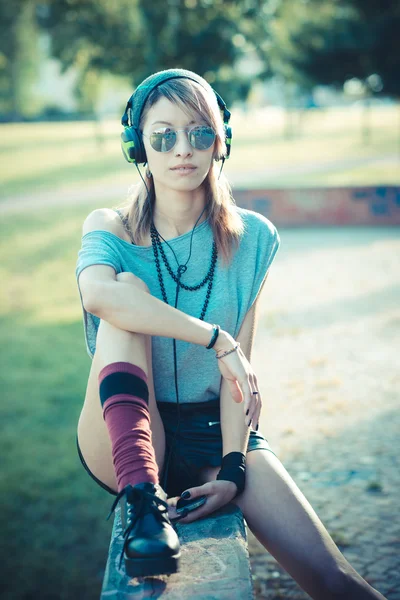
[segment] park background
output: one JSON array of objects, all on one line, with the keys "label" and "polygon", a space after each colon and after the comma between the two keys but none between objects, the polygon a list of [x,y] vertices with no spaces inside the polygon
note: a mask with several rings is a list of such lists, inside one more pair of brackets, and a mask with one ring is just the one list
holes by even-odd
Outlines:
[{"label": "park background", "polygon": [[[0,88],[1,336],[1,566],[0,594],[7,600],[99,598],[112,523],[105,521],[111,499],[85,474],[75,451],[75,433],[90,367],[84,343],[81,307],[74,274],[83,220],[94,207],[121,205],[138,175],[124,160],[119,147],[120,117],[133,88],[149,73],[172,66],[192,69],[207,78],[232,109],[232,155],[224,167],[234,190],[296,191],[302,199],[323,188],[389,190],[399,206],[400,164],[400,8],[398,2],[363,0],[325,1],[273,0],[236,2],[211,0],[125,1],[86,0],[0,1]],[[374,211],[369,226],[308,223],[297,229],[275,219],[282,242],[265,288],[253,358],[265,404],[261,428],[349,561],[390,600],[398,598],[400,529],[397,502],[399,478],[398,346],[400,329],[398,213],[388,214],[384,227]],[[307,597],[250,535],[250,548],[256,597],[268,599]]]}]

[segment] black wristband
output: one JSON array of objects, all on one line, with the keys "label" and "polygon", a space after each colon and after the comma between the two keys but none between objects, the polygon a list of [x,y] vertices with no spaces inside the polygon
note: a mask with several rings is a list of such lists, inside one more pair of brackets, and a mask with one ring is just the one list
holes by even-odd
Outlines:
[{"label": "black wristband", "polygon": [[206,346],[206,349],[211,349],[215,344],[219,334],[220,330],[220,326],[218,325],[213,325],[214,328],[213,335],[210,342],[208,346]]},{"label": "black wristband", "polygon": [[237,495],[243,492],[245,484],[246,456],[240,452],[231,452],[222,458],[222,463],[221,468],[217,476],[217,480],[222,480],[231,481],[237,485]]}]

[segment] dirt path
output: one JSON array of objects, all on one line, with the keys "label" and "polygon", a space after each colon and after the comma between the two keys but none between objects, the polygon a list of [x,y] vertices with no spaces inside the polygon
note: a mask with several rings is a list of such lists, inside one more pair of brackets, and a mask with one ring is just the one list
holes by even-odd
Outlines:
[{"label": "dirt path", "polygon": [[[83,204],[93,202],[98,208],[104,200],[109,207],[110,202],[121,203],[126,199],[130,185],[135,181],[135,175],[123,170],[118,175],[101,180],[59,185],[51,189],[41,189],[27,193],[16,194],[9,197],[0,198],[0,215],[29,209],[33,207],[42,208],[53,206]],[[241,171],[229,171],[229,164],[225,167],[229,176],[229,180],[233,187],[245,188],[256,182],[268,181],[268,177],[273,181],[281,176],[283,186],[288,178],[298,175],[307,175],[324,172],[329,173],[339,172],[354,167],[365,165],[393,164],[394,170],[398,162],[398,156],[393,153],[380,156],[363,157],[346,160],[332,160],[309,163],[305,162],[274,165],[267,166],[261,170],[246,169]],[[260,183],[261,187],[266,186]]]},{"label": "dirt path", "polygon": [[[390,600],[400,600],[400,520],[398,499],[400,479],[399,437],[400,425],[399,400],[400,376],[398,355],[400,347],[400,233],[399,229],[348,228],[344,229],[281,230],[282,244],[266,285],[253,362],[261,384],[264,402],[262,429],[285,466],[311,504],[341,550],[358,572]],[[253,575],[257,599],[304,599],[309,598],[250,534]]]}]

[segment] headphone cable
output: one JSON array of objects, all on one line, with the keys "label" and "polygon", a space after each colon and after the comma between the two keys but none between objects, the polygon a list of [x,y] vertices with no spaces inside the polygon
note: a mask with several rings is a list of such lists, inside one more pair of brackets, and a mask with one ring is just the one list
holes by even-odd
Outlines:
[{"label": "headphone cable", "polygon": [[[193,228],[191,233],[190,248],[188,259],[184,265],[180,265],[175,253],[170,244],[161,235],[156,228],[154,223],[152,206],[151,205],[150,192],[137,164],[135,163],[140,176],[145,186],[147,193],[147,199],[149,202],[152,223],[158,235],[168,246],[171,250],[178,265],[177,276],[177,283],[174,308],[177,309],[180,285],[180,279],[182,275],[187,269],[187,265],[191,257],[194,231],[207,206],[204,207]],[[164,467],[164,471],[162,481],[162,486],[165,490],[168,479],[169,466],[171,457],[175,449],[178,438],[178,434],[180,430],[180,424],[181,420],[180,415],[180,406],[178,386],[177,365],[177,360],[176,339],[173,338],[174,375],[175,385],[175,389],[177,404],[177,425],[168,453]]]}]

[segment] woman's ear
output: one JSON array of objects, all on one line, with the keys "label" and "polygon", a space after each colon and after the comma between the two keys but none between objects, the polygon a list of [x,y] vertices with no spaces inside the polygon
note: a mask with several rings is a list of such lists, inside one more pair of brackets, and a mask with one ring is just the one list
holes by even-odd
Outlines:
[{"label": "woman's ear", "polygon": [[220,160],[220,157],[216,149],[214,148],[213,156],[213,160],[217,162]]}]

